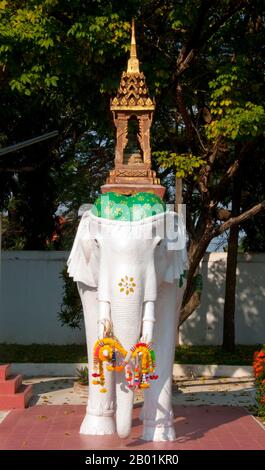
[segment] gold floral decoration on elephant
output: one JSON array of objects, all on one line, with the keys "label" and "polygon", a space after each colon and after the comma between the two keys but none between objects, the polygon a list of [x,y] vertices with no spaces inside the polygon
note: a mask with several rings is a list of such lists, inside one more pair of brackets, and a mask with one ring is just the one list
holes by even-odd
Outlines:
[{"label": "gold floral decoration on elephant", "polygon": [[125,292],[127,296],[129,293],[133,293],[136,286],[133,276],[129,278],[127,275],[123,278],[121,278],[121,280],[118,285],[120,288],[120,292]]}]

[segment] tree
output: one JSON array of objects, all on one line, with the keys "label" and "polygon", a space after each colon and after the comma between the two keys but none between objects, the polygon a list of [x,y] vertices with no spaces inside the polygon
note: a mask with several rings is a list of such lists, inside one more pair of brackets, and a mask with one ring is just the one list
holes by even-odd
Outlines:
[{"label": "tree", "polygon": [[[59,138],[48,144],[42,144],[0,158],[0,174],[4,182],[0,190],[0,209],[7,210],[11,193],[12,205],[20,213],[18,230],[23,232],[24,249],[46,249],[56,223],[55,210],[67,203],[71,194],[66,195],[65,184],[71,182],[72,188],[78,188],[77,179],[81,182],[80,187],[85,188],[82,202],[93,200],[96,183],[102,184],[109,166],[110,153],[109,148],[113,141],[110,115],[107,108],[113,85],[118,79],[113,70],[120,68],[120,58],[128,45],[130,24],[121,20],[115,10],[117,6],[98,1],[92,2],[59,2],[55,0],[32,0],[21,2],[0,1],[0,68],[1,106],[0,116],[1,144],[6,145],[39,135],[50,130],[59,129]],[[80,154],[84,149],[85,142],[91,152],[86,154],[86,162]],[[10,247],[9,241],[4,236],[4,246]],[[76,210],[77,195],[71,208]],[[110,56],[115,64],[114,69],[109,62]]]},{"label": "tree", "polygon": [[[132,0],[125,3],[103,1],[83,2],[79,0],[58,2],[54,0],[1,1],[0,53],[1,113],[1,144],[10,143],[28,135],[29,128],[33,135],[57,128],[60,132],[60,138],[41,152],[39,162],[34,152],[17,155],[14,166],[38,166],[47,158],[44,188],[50,188],[47,195],[49,220],[54,222],[54,212],[59,205],[75,210],[81,202],[92,201],[111,163],[114,135],[108,106],[109,98],[116,90],[129,45],[131,16],[136,19],[140,55],[151,93],[155,95],[157,105],[152,134],[152,147],[157,156],[154,164],[167,188],[167,201],[173,202],[176,173],[183,180],[183,198],[187,206],[187,226],[190,240],[189,245],[190,266],[181,318],[182,323],[200,303],[199,264],[211,240],[239,223],[247,227],[247,221],[265,207],[261,192],[242,200],[240,214],[234,217],[230,210],[232,198],[232,181],[238,170],[257,151],[261,156],[264,148],[264,91],[262,87],[264,64],[263,46],[264,40],[264,14],[262,1],[224,0],[190,0],[186,1]],[[31,183],[24,184],[24,177],[17,173],[17,182],[5,171],[2,207],[6,208],[10,193],[27,201],[32,200]],[[242,195],[249,191],[247,171],[243,180]],[[27,203],[22,218],[24,221],[31,204]],[[34,238],[44,243],[41,231]],[[0,160],[0,167],[8,164]]]},{"label": "tree", "polygon": [[[230,228],[228,242],[227,259],[227,263],[225,283],[224,321],[223,332],[223,349],[233,354],[235,346],[235,306],[236,284],[236,277],[237,261],[238,247],[239,225],[235,225]],[[233,180],[232,205],[231,216],[235,217],[239,216],[241,204],[241,197],[242,177],[240,169],[235,176]]]},{"label": "tree", "polygon": [[[211,240],[222,233],[255,215],[265,207],[265,201],[258,202],[235,217],[228,210],[224,219],[224,212],[221,208],[230,204],[232,196],[231,183],[239,168],[257,147],[260,138],[264,133],[264,109],[260,104],[260,88],[261,78],[259,74],[263,65],[263,58],[255,55],[254,46],[259,50],[258,44],[264,34],[259,32],[263,21],[258,2],[248,10],[248,2],[223,2],[216,20],[211,9],[215,4],[201,1],[197,16],[197,21],[188,33],[178,55],[176,71],[176,98],[179,121],[179,129],[185,128],[188,153],[173,153],[169,151],[158,154],[160,162],[164,167],[173,166],[178,176],[184,177],[184,200],[187,204],[187,225],[190,237],[189,253],[190,265],[188,280],[181,317],[181,324],[193,312],[200,302],[200,292],[197,288],[196,280],[199,270],[199,264]],[[210,76],[211,71],[207,69],[207,60],[211,59],[208,51],[219,47],[221,61],[215,60],[214,64],[221,67],[216,76],[208,82],[212,90],[211,97],[204,84],[191,89],[192,96],[186,91],[185,97],[184,84],[188,88],[187,80],[183,80],[182,76],[192,70],[195,55],[197,62],[203,55],[205,76]],[[205,51],[209,38],[213,39],[214,33],[215,46],[211,46]],[[228,45],[229,31],[234,43]],[[220,45],[219,38],[227,40]],[[194,174],[196,167],[201,169]],[[211,17],[212,27],[208,23]],[[239,81],[240,89],[236,88]],[[246,48],[241,47],[246,43]]]}]

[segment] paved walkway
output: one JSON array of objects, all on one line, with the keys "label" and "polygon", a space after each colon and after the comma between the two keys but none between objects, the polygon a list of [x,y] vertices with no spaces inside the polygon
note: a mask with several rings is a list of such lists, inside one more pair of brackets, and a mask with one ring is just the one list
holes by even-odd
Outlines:
[{"label": "paved walkway", "polygon": [[[249,378],[205,378],[189,379],[179,378],[175,380],[173,401],[175,405],[215,405],[254,407],[255,402],[255,390],[253,380]],[[49,405],[70,404],[75,405],[82,404],[86,404],[87,398],[87,391],[76,393],[74,389],[74,379],[69,377],[61,378],[47,377],[49,378],[34,378],[23,381],[27,384],[33,384],[33,390],[34,396],[31,403],[40,405],[44,404]],[[142,397],[140,393],[136,398],[136,401],[142,401]]]},{"label": "paved walkway", "polygon": [[123,440],[119,439],[117,435],[109,436],[83,436],[79,434],[79,428],[85,413],[85,405],[56,405],[52,406],[41,405],[31,407],[25,410],[15,410],[9,413],[0,426],[0,449],[13,450],[17,449],[24,450],[72,449],[97,450],[101,449],[110,450],[116,449],[120,450],[125,449],[132,451],[158,449],[191,450],[195,449],[238,450],[248,449],[265,450],[265,430],[246,410],[240,407],[206,406],[176,406],[174,409],[177,438],[176,442],[157,443],[141,441],[141,435],[142,425],[138,417],[139,415],[140,407],[135,408],[132,433],[129,439]]},{"label": "paved walkway", "polygon": [[[0,412],[0,449],[127,449],[131,450],[144,449],[265,449],[265,429],[247,412],[255,403],[255,391],[252,379],[246,378],[239,379],[227,378],[210,379],[206,378],[188,379],[180,378],[175,380],[173,398],[177,439],[175,443],[157,443],[145,442],[140,439],[141,433],[141,423],[139,419],[139,406],[135,408],[134,413],[133,430],[130,439],[121,440],[116,436],[95,437],[83,436],[79,434],[80,424],[85,413],[85,406],[87,399],[87,390],[78,393],[74,388],[74,379],[69,377],[61,378],[29,378],[24,382],[33,384],[33,397],[27,410],[15,410],[8,413],[4,411]],[[136,395],[135,401],[140,405],[143,400],[142,393]]]},{"label": "paved walkway", "polygon": [[173,403],[176,405],[184,404],[191,405],[211,405],[234,406],[243,406],[250,409],[255,405],[255,399],[256,391],[254,385],[254,380],[249,378],[202,378],[204,377],[196,379],[186,379],[180,378],[175,380],[175,386],[173,390]]}]

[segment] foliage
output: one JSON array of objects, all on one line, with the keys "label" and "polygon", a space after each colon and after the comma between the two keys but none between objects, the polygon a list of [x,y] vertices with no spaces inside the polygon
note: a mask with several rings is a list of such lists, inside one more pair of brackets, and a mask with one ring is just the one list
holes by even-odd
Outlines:
[{"label": "foliage", "polygon": [[221,346],[202,346],[196,345],[192,346],[186,345],[180,345],[182,346],[177,346],[175,354],[175,363],[200,364],[215,364],[238,365],[252,365],[253,359],[253,352],[261,345],[236,345],[234,353],[228,353],[224,351]]},{"label": "foliage", "polygon": [[0,343],[0,357],[2,363],[18,362],[19,363],[87,363],[87,350],[86,345],[72,344],[66,345],[44,344],[38,344],[36,343],[28,345],[12,344]]},{"label": "foliage", "polygon": [[[22,227],[27,238],[30,226],[41,232],[47,230],[46,234],[36,234],[24,243],[24,247],[47,249],[45,241],[55,227],[53,215],[59,206],[76,211],[81,203],[93,201],[110,168],[113,158],[113,130],[108,105],[109,99],[117,88],[121,70],[125,67],[129,41],[130,19],[135,15],[139,42],[138,52],[152,93],[156,95],[157,105],[152,135],[153,150],[160,152],[161,161],[154,162],[156,168],[162,163],[159,175],[168,189],[167,198],[172,199],[173,172],[185,177],[188,187],[193,185],[208,159],[207,127],[201,117],[210,102],[208,83],[213,83],[212,93],[223,92],[217,106],[225,109],[226,93],[221,80],[235,84],[234,75],[238,76],[242,83],[248,85],[249,94],[242,88],[242,94],[253,107],[245,109],[239,98],[240,106],[230,110],[241,123],[232,131],[239,133],[246,125],[244,118],[249,116],[254,123],[259,102],[256,98],[261,91],[261,59],[257,52],[264,36],[258,22],[260,13],[259,1],[255,9],[246,2],[214,1],[210,4],[193,0],[159,3],[152,0],[142,2],[131,0],[122,5],[118,1],[108,2],[97,0],[85,3],[80,0],[59,2],[54,0],[1,1],[0,54],[0,69],[2,116],[0,110],[1,141],[6,144],[58,128],[61,136],[53,142],[11,156],[12,166],[19,166],[26,161],[28,166],[32,166],[33,177],[18,173],[16,182],[7,171],[0,190],[1,208],[6,209],[8,195],[12,189],[14,201],[23,199],[24,205],[17,202]],[[187,113],[195,130],[191,140],[187,134],[188,126],[181,109],[176,109],[176,63],[180,63],[196,44],[197,61],[190,60],[180,79]],[[234,53],[237,70],[223,71]],[[230,157],[216,167],[219,176]],[[196,186],[193,196],[194,206],[198,208],[198,194]],[[43,181],[42,190],[31,181]],[[42,221],[38,214],[48,214],[47,219]],[[47,162],[44,172],[42,165],[45,158]],[[47,202],[43,207],[43,193]],[[222,125],[221,114],[217,120]],[[262,119],[259,115],[258,130]],[[193,211],[193,200],[189,204]]]},{"label": "foliage", "polygon": [[256,398],[258,405],[258,415],[264,418],[265,416],[265,346],[259,351],[256,351],[254,354],[253,368],[254,370],[256,390]]},{"label": "foliage", "polygon": [[[0,11],[1,19],[0,36],[1,40],[0,57],[1,66],[3,70],[10,69],[11,75],[9,82],[11,90],[27,96],[44,91],[54,96],[55,89],[59,87],[63,77],[63,67],[67,66],[68,72],[73,73],[72,67],[77,66],[76,72],[91,62],[104,64],[109,57],[118,55],[128,47],[128,35],[130,28],[130,24],[121,20],[118,14],[113,12],[105,5],[105,11],[109,15],[104,15],[104,7],[100,5],[100,1],[91,2],[85,8],[80,0],[70,5],[67,1],[63,12],[58,2],[33,0],[24,2],[18,9],[18,2],[6,2]],[[21,64],[15,60],[15,52],[19,54],[22,59]],[[104,89],[104,80],[101,88]],[[83,51],[79,48],[84,46]]]},{"label": "foliage", "polygon": [[[88,362],[86,345],[79,345],[75,344],[69,345],[39,344],[24,345],[0,343],[0,357],[2,363],[18,362],[19,363],[81,363],[85,364]],[[237,345],[233,354],[229,354],[222,351],[221,346],[197,346],[181,345],[176,348],[175,357],[175,362],[181,364],[216,364],[239,365],[252,365],[254,352],[262,346],[260,345]]]},{"label": "foliage", "polygon": [[[118,6],[96,0],[85,4],[81,0],[60,2],[43,0],[2,1],[0,12],[0,74],[1,96],[0,124],[1,132],[0,141],[3,146],[40,135],[51,130],[59,129],[59,138],[26,148],[19,152],[0,158],[0,169],[6,173],[0,173],[0,210],[8,211],[9,198],[12,192],[13,204],[19,214],[16,227],[7,219],[14,230],[23,232],[21,247],[25,249],[51,249],[45,241],[51,237],[56,225],[55,214],[57,210],[76,211],[81,204],[94,199],[106,177],[112,157],[113,141],[111,118],[108,108],[109,99],[118,82],[118,75],[114,71],[120,68],[120,59],[128,47],[130,23],[122,17]],[[5,239],[3,248],[14,249],[18,242],[11,243]],[[62,246],[70,245],[72,238],[67,242],[63,241]],[[14,179],[12,172],[13,168],[18,170]]]},{"label": "foliage", "polygon": [[86,367],[82,367],[78,369],[77,370],[78,382],[83,385],[88,385],[89,382],[88,367],[84,366]]},{"label": "foliage", "polygon": [[58,315],[60,321],[62,325],[67,325],[71,328],[80,328],[83,317],[83,313],[82,306],[79,294],[77,288],[76,284],[73,279],[69,277],[67,270],[67,266],[66,265],[62,272],[61,276],[63,280],[63,296],[62,300],[61,309]]},{"label": "foliage", "polygon": [[244,139],[257,136],[265,133],[265,112],[264,107],[245,100],[240,91],[241,86],[244,85],[244,78],[239,78],[239,71],[243,75],[243,70],[236,66],[232,66],[230,73],[222,73],[217,69],[217,77],[208,83],[211,90],[210,112],[213,117],[210,123],[206,128],[206,134],[209,139],[215,140],[220,137],[226,138],[234,141],[237,139]]},{"label": "foliage", "polygon": [[194,179],[198,179],[198,171],[195,170],[199,170],[205,164],[205,160],[190,153],[184,154],[178,154],[166,151],[157,151],[153,153],[153,157],[157,158],[158,164],[164,169],[173,168],[175,172],[177,178],[186,178],[191,175]]},{"label": "foliage", "polygon": [[10,198],[8,205],[8,215],[3,215],[1,220],[2,224],[1,229],[2,243],[2,247],[6,250],[22,250],[25,245],[25,238],[23,232],[23,230],[20,225],[19,215],[16,210],[13,204],[14,202],[13,198]]}]

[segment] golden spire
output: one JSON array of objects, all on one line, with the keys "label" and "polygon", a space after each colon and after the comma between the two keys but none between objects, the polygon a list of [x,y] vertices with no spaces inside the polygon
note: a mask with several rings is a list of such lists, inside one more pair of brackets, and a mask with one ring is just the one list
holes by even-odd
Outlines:
[{"label": "golden spire", "polygon": [[131,40],[131,42],[130,57],[128,61],[127,69],[127,73],[138,73],[140,72],[139,67],[139,61],[137,57],[136,43],[135,34],[135,23],[133,18],[132,20]]}]

